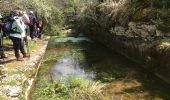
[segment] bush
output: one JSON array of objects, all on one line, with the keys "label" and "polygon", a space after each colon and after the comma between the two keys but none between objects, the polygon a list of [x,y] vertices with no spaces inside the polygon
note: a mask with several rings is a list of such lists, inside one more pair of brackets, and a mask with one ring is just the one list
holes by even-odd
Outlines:
[{"label": "bush", "polygon": [[58,8],[56,6],[54,2],[56,0],[25,0],[23,3],[23,0],[11,0],[13,1],[5,0],[0,0],[0,7],[1,5],[0,11],[3,16],[8,16],[11,11],[19,9],[24,10],[32,10],[36,13],[35,14],[38,18],[39,20],[39,18],[44,20],[45,21],[45,25],[48,33],[51,29],[54,29],[50,27],[54,25],[54,27],[58,25],[59,26],[61,26],[64,19],[63,14],[63,12]]},{"label": "bush", "polygon": [[146,9],[142,9],[136,13],[133,17],[133,20],[136,21],[148,21],[146,22],[151,21],[151,18],[153,20],[157,18],[158,16],[157,17],[158,13],[157,10],[152,9],[148,8],[144,8]]},{"label": "bush", "polygon": [[32,99],[37,100],[101,100],[101,99],[103,96],[102,91],[105,86],[106,85],[100,82],[96,82],[88,80],[83,77],[71,77],[67,76],[68,80],[62,80],[62,79],[52,83],[44,84],[43,83],[43,87],[37,89],[37,90],[32,97]]},{"label": "bush", "polygon": [[59,26],[57,25],[52,25],[50,30],[52,30],[47,33],[51,36],[61,36],[62,34],[61,35],[61,30]]}]

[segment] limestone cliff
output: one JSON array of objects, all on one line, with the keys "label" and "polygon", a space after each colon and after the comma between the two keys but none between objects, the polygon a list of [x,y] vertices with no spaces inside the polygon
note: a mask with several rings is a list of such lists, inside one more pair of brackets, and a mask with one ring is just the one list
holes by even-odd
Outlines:
[{"label": "limestone cliff", "polygon": [[[112,0],[114,1],[107,1],[100,3],[90,3],[83,11],[82,15],[78,21],[82,24],[78,27],[90,36],[108,46],[108,47],[113,49],[132,60],[139,63],[139,64],[164,80],[170,84],[170,61],[169,63],[170,57],[170,33],[169,29],[170,25],[169,23],[170,19],[169,15],[169,7],[164,4],[164,2],[158,6],[159,2],[160,1],[144,0],[147,2],[138,2],[141,0],[116,0],[118,1]],[[165,3],[169,4],[170,2],[168,1]]]}]

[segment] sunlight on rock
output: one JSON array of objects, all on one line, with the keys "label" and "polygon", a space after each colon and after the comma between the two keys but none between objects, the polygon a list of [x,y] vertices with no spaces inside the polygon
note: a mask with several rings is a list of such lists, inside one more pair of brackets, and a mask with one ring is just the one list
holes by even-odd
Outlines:
[{"label": "sunlight on rock", "polygon": [[165,49],[170,47],[170,43],[168,42],[163,42],[157,47],[160,49]]}]

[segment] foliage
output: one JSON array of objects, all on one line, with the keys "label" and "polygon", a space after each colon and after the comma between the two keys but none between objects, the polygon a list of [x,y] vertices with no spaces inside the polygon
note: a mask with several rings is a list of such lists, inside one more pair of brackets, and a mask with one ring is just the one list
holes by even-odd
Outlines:
[{"label": "foliage", "polygon": [[145,22],[153,23],[157,24],[158,28],[163,31],[166,32],[170,31],[170,30],[168,30],[170,25],[169,21],[170,21],[169,17],[170,13],[170,5],[169,7],[170,1],[168,0],[161,0],[163,1],[157,0],[85,0],[87,1],[82,0],[83,6],[80,9],[79,7],[80,15],[81,20],[79,21],[81,25],[81,28],[85,28],[82,30],[86,30],[88,29],[90,31],[94,30],[97,31],[99,27],[101,32],[101,28],[105,31],[109,30],[110,28],[115,26],[116,25],[127,26],[130,21]]},{"label": "foliage", "polygon": [[12,11],[18,9],[26,9],[30,8],[32,4],[32,0],[24,0],[24,3],[23,0],[0,0],[0,10],[1,14],[5,16],[6,15],[7,15]]},{"label": "foliage", "polygon": [[105,86],[105,85],[99,82],[95,82],[91,81],[81,78],[73,78],[72,80],[71,78],[70,85],[72,89],[70,93],[69,94],[69,95],[71,99],[72,100],[81,100],[79,99],[84,100],[86,99],[91,100],[97,100],[101,99],[102,95],[103,96],[101,92],[102,92],[102,88],[106,87]]},{"label": "foliage", "polygon": [[40,94],[44,96],[45,96],[52,98],[50,97],[54,98],[52,97],[56,97],[52,95],[55,94],[55,84],[49,84],[48,86],[42,89],[42,91],[40,91]]},{"label": "foliage", "polygon": [[34,50],[37,48],[36,42],[34,41],[29,41],[29,43],[28,44],[30,45],[28,45],[29,49]]},{"label": "foliage", "polygon": [[55,25],[51,26],[51,27],[50,31],[51,29],[50,35],[53,36],[60,36],[61,35],[61,31],[59,26],[58,25]]},{"label": "foliage", "polygon": [[45,33],[49,34],[51,33],[48,33],[52,31],[49,31],[55,27],[52,28],[52,27],[54,24],[56,29],[56,26],[61,26],[64,19],[63,14],[63,13],[60,9],[55,6],[54,0],[26,0],[22,1],[24,0],[0,0],[0,10],[1,14],[5,17],[5,16],[9,15],[10,12],[15,10],[22,9],[20,10],[25,10],[29,11],[32,10],[36,13],[35,14],[38,18],[39,19],[43,19],[45,21],[46,31]]},{"label": "foliage", "polygon": [[67,12],[71,12],[76,13],[79,9],[78,8],[81,2],[80,1],[82,0],[67,0],[65,8],[65,10],[63,11]]},{"label": "foliage", "polygon": [[70,79],[66,82],[62,82],[64,81],[57,82],[56,87],[56,95],[57,93],[59,97],[62,98],[64,97],[65,99],[76,100],[86,100],[84,99],[92,100],[101,98],[102,94],[101,92],[105,85],[99,82],[94,82],[86,79],[82,77],[76,77],[78,78],[73,77],[69,78]]},{"label": "foliage", "polygon": [[[83,77],[73,77],[67,76],[60,80],[52,81],[52,77],[50,71],[52,69],[51,67],[55,65],[57,60],[60,58],[67,56],[71,54],[74,56],[78,57],[81,61],[81,57],[79,56],[83,56],[79,53],[80,51],[78,50],[72,49],[68,51],[65,49],[60,49],[62,50],[55,49],[56,46],[59,47],[61,46],[61,48],[67,46],[65,45],[56,43],[56,39],[57,40],[61,38],[52,37],[49,43],[46,54],[44,55],[38,77],[37,78],[36,88],[34,91],[34,92],[31,97],[31,100],[84,100],[86,99],[91,100],[95,100],[100,98],[101,95],[102,97],[102,91],[105,86],[106,85],[102,83],[97,81],[92,81],[87,79]],[[56,51],[58,51],[57,53],[56,55]]]},{"label": "foliage", "polygon": [[47,86],[39,88],[37,92],[34,94],[38,95],[32,99],[41,100],[41,99],[46,100],[77,100],[86,100],[84,99],[92,100],[96,100],[101,99],[102,95],[102,90],[105,86],[106,85],[99,82],[94,82],[86,79],[82,77],[74,77],[70,78],[70,76],[68,81],[64,81],[62,80],[47,84]]}]

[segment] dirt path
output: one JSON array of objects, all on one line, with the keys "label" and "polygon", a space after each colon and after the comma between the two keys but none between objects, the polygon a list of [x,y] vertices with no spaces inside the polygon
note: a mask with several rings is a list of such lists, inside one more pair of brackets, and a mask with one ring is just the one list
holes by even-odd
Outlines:
[{"label": "dirt path", "polygon": [[6,43],[5,52],[8,56],[8,58],[6,59],[1,59],[0,62],[0,100],[17,100],[24,99],[25,95],[25,93],[27,89],[31,83],[32,78],[34,78],[34,76],[37,70],[37,65],[45,52],[48,42],[49,37],[43,37],[45,38],[41,40],[37,40],[36,43],[30,42],[30,57],[26,58],[24,58],[24,61],[16,61],[12,48],[12,46],[10,42]]}]

